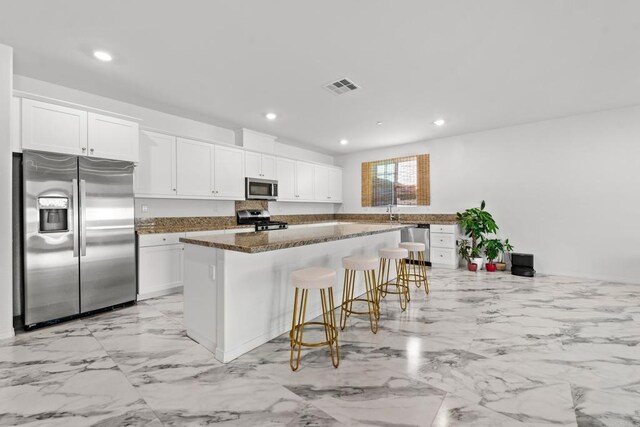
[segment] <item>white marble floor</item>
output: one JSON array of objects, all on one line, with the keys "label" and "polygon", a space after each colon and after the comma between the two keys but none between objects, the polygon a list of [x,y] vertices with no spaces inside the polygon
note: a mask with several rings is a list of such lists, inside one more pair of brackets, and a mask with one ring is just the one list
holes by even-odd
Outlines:
[{"label": "white marble floor", "polygon": [[333,370],[326,349],[306,350],[298,373],[289,371],[287,336],[280,337],[223,366],[207,350],[187,338],[182,327],[182,295],[173,295],[141,303],[136,306],[19,335],[13,339],[0,342],[0,425],[56,426],[191,425],[229,424],[247,426],[270,425],[335,425],[512,426],[533,425],[640,426],[640,286],[559,277],[517,278],[506,274],[435,270],[431,272],[431,293],[427,298],[421,289],[413,289],[408,311],[402,313],[391,295],[383,302],[380,331],[372,335],[367,319],[350,318],[346,331],[340,334],[341,366]]}]

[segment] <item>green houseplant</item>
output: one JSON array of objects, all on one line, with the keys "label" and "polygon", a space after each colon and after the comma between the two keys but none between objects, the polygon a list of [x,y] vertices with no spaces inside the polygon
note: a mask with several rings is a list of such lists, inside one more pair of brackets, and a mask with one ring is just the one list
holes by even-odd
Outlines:
[{"label": "green houseplant", "polygon": [[485,242],[485,252],[487,259],[486,270],[489,272],[495,272],[497,268],[494,261],[498,258],[499,254],[504,250],[504,246],[502,241],[498,239],[487,239]]},{"label": "green houseplant", "polygon": [[477,271],[478,265],[472,262],[471,255],[471,245],[468,239],[459,239],[456,243],[458,250],[458,254],[467,262],[467,266],[469,271]]},{"label": "green houseplant", "polygon": [[486,204],[484,200],[482,200],[480,207],[476,207],[467,209],[463,212],[456,212],[458,222],[466,235],[471,239],[471,254],[472,262],[477,263],[479,270],[482,266],[481,250],[484,246],[487,234],[494,233],[499,229],[490,212],[485,210]]},{"label": "green houseplant", "polygon": [[498,271],[506,271],[505,253],[509,253],[513,251],[514,247],[513,246],[509,241],[509,239],[506,239],[503,243],[500,251],[499,260],[496,264],[496,267]]}]

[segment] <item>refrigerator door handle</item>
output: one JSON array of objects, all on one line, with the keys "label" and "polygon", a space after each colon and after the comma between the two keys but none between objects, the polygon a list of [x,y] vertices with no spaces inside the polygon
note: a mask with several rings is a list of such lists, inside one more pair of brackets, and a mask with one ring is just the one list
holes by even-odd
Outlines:
[{"label": "refrigerator door handle", "polygon": [[72,234],[73,242],[73,256],[74,258],[79,256],[78,227],[78,223],[77,219],[79,214],[78,207],[79,209],[78,188],[78,181],[75,177],[72,181],[72,207],[74,216],[73,221],[73,236]]},{"label": "refrigerator door handle", "polygon": [[86,181],[83,179],[81,179],[79,184],[80,194],[80,204],[81,208],[80,215],[80,246],[81,256],[86,256],[86,210],[85,206],[86,192]]}]

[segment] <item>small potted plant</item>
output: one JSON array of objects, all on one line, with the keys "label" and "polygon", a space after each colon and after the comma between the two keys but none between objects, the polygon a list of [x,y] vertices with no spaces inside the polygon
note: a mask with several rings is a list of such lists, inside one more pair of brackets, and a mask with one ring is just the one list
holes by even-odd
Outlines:
[{"label": "small potted plant", "polygon": [[506,239],[503,243],[502,248],[500,251],[499,257],[499,261],[496,263],[496,267],[498,271],[506,271],[505,253],[509,253],[513,251],[514,247],[510,244],[509,239]]},{"label": "small potted plant", "polygon": [[504,250],[503,242],[498,239],[487,239],[485,242],[485,253],[487,258],[487,262],[485,267],[488,272],[495,272],[497,268],[494,261],[498,258],[499,254]]},{"label": "small potted plant", "polygon": [[481,255],[481,250],[484,246],[487,234],[494,233],[499,229],[490,212],[485,210],[486,202],[482,200],[480,207],[471,208],[467,209],[463,212],[456,212],[458,222],[465,233],[471,240],[471,249],[470,256],[473,262],[478,264],[478,269],[482,268],[483,259]]},{"label": "small potted plant", "polygon": [[478,265],[472,262],[471,253],[472,250],[471,245],[468,239],[459,239],[456,243],[458,247],[458,253],[467,263],[467,267],[469,271],[477,271]]}]

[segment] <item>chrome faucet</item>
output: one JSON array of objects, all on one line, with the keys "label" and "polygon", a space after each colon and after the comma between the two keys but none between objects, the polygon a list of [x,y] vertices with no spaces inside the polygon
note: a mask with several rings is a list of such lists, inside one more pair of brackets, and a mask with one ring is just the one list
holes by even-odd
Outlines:
[{"label": "chrome faucet", "polygon": [[399,220],[399,216],[396,212],[396,214],[393,213],[393,206],[395,205],[389,204],[387,207],[387,211],[389,214],[389,221],[392,222],[395,220]]}]

